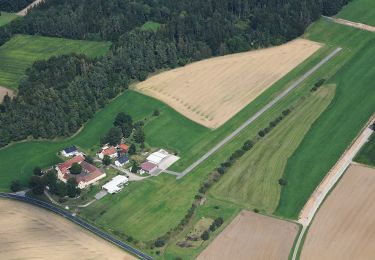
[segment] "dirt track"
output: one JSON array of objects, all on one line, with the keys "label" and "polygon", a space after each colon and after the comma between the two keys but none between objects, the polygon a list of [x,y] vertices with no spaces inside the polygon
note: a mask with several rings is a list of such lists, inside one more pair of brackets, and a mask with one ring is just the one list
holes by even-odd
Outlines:
[{"label": "dirt track", "polygon": [[266,49],[213,58],[194,63],[187,66],[162,73],[154,76],[136,86],[137,90],[145,94],[156,98],[166,103],[179,112],[192,120],[209,128],[217,128],[227,121],[277,81],[319,49],[322,45],[303,39],[299,39],[280,46]]},{"label": "dirt track", "polygon": [[375,32],[375,27],[366,24],[355,22],[354,22],[347,20],[339,18],[325,17],[325,18],[330,20],[336,23],[352,27],[364,30],[371,32]]},{"label": "dirt track", "polygon": [[0,199],[0,253],[1,259],[30,259],[31,256],[34,259],[104,259],[136,259],[131,256],[94,235],[85,231],[79,227],[63,218],[53,214],[47,211],[33,206],[18,202]]},{"label": "dirt track", "polygon": [[12,97],[14,96],[14,92],[11,90],[4,87],[1,87],[0,85],[0,104],[3,100],[4,96],[8,93],[8,95]]},{"label": "dirt track", "polygon": [[42,2],[43,1],[45,0],[35,0],[35,1],[19,12],[16,14],[20,16],[25,16],[29,10],[30,9],[34,7],[36,5]]},{"label": "dirt track", "polygon": [[375,183],[375,169],[362,166],[363,165],[351,165],[343,178],[335,189],[325,202],[317,214],[311,226],[305,241],[301,256],[301,260],[318,259],[324,260],[367,259],[374,259],[375,253]]},{"label": "dirt track", "polygon": [[238,260],[245,259],[259,260],[270,259],[283,259],[287,260],[299,227],[295,224],[247,211],[242,211],[218,237],[198,256],[197,260],[221,260],[234,259]]}]

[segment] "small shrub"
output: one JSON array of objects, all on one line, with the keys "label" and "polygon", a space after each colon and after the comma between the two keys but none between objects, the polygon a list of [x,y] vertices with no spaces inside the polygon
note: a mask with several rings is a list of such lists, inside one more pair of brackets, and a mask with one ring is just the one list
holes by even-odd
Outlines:
[{"label": "small shrub", "polygon": [[247,140],[244,144],[242,148],[244,151],[249,151],[253,146],[254,145],[252,141],[251,140]]},{"label": "small shrub", "polygon": [[258,134],[260,137],[264,137],[265,135],[264,131],[262,130],[258,132]]},{"label": "small shrub", "polygon": [[161,238],[158,238],[155,242],[155,247],[163,247],[165,244],[165,240]]},{"label": "small shrub", "polygon": [[280,178],[278,181],[279,185],[283,186],[287,185],[287,180],[283,178]]},{"label": "small shrub", "polygon": [[217,169],[217,170],[219,174],[223,175],[226,171],[226,167],[222,166]]},{"label": "small shrub", "polygon": [[207,230],[203,232],[201,236],[201,239],[205,241],[207,241],[209,238],[209,233]]}]

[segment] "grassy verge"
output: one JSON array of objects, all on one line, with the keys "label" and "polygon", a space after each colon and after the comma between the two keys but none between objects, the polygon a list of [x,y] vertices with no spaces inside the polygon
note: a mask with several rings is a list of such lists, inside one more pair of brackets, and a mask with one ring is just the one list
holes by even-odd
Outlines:
[{"label": "grassy verge", "polygon": [[14,13],[0,12],[0,27],[9,23],[13,20],[17,18],[18,16],[15,14]]},{"label": "grassy verge", "polygon": [[283,187],[280,202],[275,214],[289,218],[296,218],[305,203],[316,187],[335,163],[363,126],[374,112],[375,94],[372,83],[375,74],[374,70],[369,69],[375,58],[375,35],[356,29],[321,21],[311,28],[308,35],[310,39],[317,40],[344,47],[345,49],[341,56],[341,68],[329,79],[328,83],[336,84],[337,88],[335,98],[326,110],[315,123],[293,155],[288,161],[284,176],[288,182],[288,186]]},{"label": "grassy verge", "polygon": [[56,56],[64,54],[75,53],[84,54],[90,57],[102,56],[107,53],[110,47],[110,42],[98,42],[75,40],[56,38],[37,36],[17,35],[0,47],[0,86],[4,86],[12,89],[16,89],[21,79],[24,75],[26,70],[31,67],[35,61],[47,59],[52,56]]},{"label": "grassy verge", "polygon": [[278,204],[281,188],[277,181],[282,177],[288,159],[294,152],[313,123],[327,107],[333,99],[335,92],[335,86],[324,87],[303,99],[299,100],[297,104],[291,104],[292,111],[290,115],[285,119],[268,135],[262,140],[256,144],[254,148],[247,153],[233,165],[230,169],[212,189],[210,194],[217,198],[230,201],[246,208],[256,208],[269,214],[273,213]]},{"label": "grassy verge", "polygon": [[357,156],[356,155],[355,161],[359,162],[360,163],[368,165],[373,166],[375,167],[375,134],[372,134],[372,135],[368,143],[362,148]]},{"label": "grassy verge", "polygon": [[359,22],[375,26],[375,17],[374,13],[375,7],[375,1],[371,0],[354,0],[349,3],[349,4],[345,6],[341,12],[337,15],[337,17],[353,21],[355,22]]}]

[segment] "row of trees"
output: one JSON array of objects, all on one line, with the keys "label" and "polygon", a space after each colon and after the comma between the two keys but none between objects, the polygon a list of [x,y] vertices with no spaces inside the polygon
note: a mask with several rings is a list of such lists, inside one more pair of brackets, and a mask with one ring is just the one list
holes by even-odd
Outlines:
[{"label": "row of trees", "polygon": [[[66,196],[73,198],[80,194],[80,190],[77,186],[76,178],[69,178],[66,183],[64,183],[57,179],[57,172],[54,170],[50,170],[41,176],[37,175],[31,176],[29,183],[29,187],[33,193],[33,194],[38,195],[42,195],[47,186],[49,192],[62,198]],[[16,182],[11,184],[14,185]]]}]

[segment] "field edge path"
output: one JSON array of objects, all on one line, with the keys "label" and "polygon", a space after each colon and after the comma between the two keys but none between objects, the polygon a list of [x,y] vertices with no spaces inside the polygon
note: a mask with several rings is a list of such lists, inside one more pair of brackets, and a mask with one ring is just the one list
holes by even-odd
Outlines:
[{"label": "field edge path", "polygon": [[303,75],[289,87],[266,105],[246,121],[238,128],[216,145],[210,150],[195,162],[185,169],[182,173],[177,176],[177,179],[181,179],[206,160],[213,154],[218,151],[218,150],[229,142],[235,137],[243,130],[276,104],[279,101],[286,96],[292,91],[298,87],[304,81],[326,63],[339,53],[343,49],[340,47],[338,47],[312,68]]},{"label": "field edge path", "polygon": [[331,169],[326,176],[318,186],[305,205],[301,211],[299,217],[298,221],[303,227],[300,233],[295,247],[293,253],[292,260],[296,260],[297,254],[300,248],[302,240],[307,229],[311,223],[316,213],[326,197],[343,175],[352,162],[355,156],[359,151],[368,141],[373,132],[370,126],[375,117],[375,113],[362,129],[360,133],[349,146],[337,162]]},{"label": "field edge path", "polygon": [[367,31],[375,33],[375,26],[373,26],[366,24],[351,21],[339,18],[331,17],[327,16],[323,16],[323,18],[324,18],[335,23],[351,27]]}]

